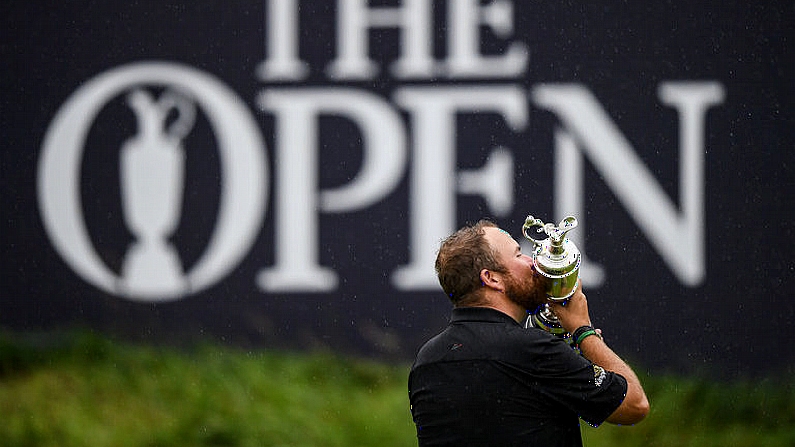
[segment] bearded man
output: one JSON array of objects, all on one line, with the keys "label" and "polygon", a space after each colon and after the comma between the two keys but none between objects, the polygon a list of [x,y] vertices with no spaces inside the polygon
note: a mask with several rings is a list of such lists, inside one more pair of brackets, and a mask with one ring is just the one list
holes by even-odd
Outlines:
[{"label": "bearded man", "polygon": [[576,351],[561,338],[534,327],[524,328],[528,313],[548,303],[542,276],[536,271],[532,257],[522,253],[520,245],[506,232],[486,219],[462,228],[443,241],[438,253],[435,266],[440,285],[453,304],[452,316],[446,329],[425,343],[419,350],[409,376],[409,398],[420,447],[439,446],[545,446],[582,446],[579,419],[597,427],[603,422],[626,425],[638,423],[649,413],[649,403],[637,376],[628,365],[605,344],[600,331],[593,330],[585,297],[580,286],[565,304],[550,302],[551,307],[566,332],[582,334]]}]

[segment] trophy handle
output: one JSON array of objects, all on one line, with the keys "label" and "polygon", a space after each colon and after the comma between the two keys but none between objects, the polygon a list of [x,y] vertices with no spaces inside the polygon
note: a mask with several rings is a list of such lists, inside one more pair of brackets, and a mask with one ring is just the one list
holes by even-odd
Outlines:
[{"label": "trophy handle", "polygon": [[169,114],[172,110],[176,112],[176,119],[172,122],[164,129],[166,134],[173,139],[180,140],[187,136],[195,124],[196,110],[195,104],[184,94],[178,91],[170,91],[164,93],[158,101],[157,105],[161,112],[164,123]]},{"label": "trophy handle", "polygon": [[[528,215],[526,218],[522,228],[522,232],[525,238],[534,244],[534,249],[537,249],[542,246],[542,241],[546,239],[546,234],[543,221],[539,219],[535,218],[531,215]],[[531,230],[535,227],[535,233],[543,233],[544,237],[539,239],[535,238],[531,235]]]}]

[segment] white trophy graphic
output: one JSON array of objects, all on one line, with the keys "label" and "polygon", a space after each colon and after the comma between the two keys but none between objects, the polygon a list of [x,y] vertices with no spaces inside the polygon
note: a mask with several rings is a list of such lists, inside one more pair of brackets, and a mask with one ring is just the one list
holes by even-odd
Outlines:
[{"label": "white trophy graphic", "polygon": [[[195,105],[186,97],[167,90],[156,101],[148,91],[138,89],[129,94],[128,103],[137,117],[138,133],[123,144],[120,157],[121,189],[123,214],[127,226],[136,238],[123,261],[121,274],[123,287],[142,296],[155,297],[164,293],[177,293],[186,290],[183,268],[176,249],[168,240],[178,225],[181,211],[184,187],[185,155],[181,142],[193,127],[195,116]],[[169,118],[174,116],[176,111],[176,119],[169,123]]]}]

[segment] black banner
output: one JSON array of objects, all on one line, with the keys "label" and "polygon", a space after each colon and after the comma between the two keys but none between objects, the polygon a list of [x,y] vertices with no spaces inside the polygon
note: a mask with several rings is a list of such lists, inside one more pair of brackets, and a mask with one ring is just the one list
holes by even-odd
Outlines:
[{"label": "black banner", "polygon": [[593,319],[616,351],[649,370],[700,371],[729,375],[792,371],[795,351],[788,335],[795,321],[792,298],[795,240],[792,218],[795,154],[793,134],[793,3],[730,2],[717,8],[682,1],[647,4],[493,1],[272,0],[261,2],[19,2],[3,7],[0,130],[2,134],[2,291],[0,328],[21,331],[87,327],[131,339],[161,342],[213,339],[244,346],[330,350],[390,359],[410,360],[421,342],[445,326],[450,306],[435,280],[433,261],[439,240],[464,224],[487,216],[521,240],[521,226],[528,213],[551,222],[573,214],[581,223],[570,235],[583,253],[582,277]]}]

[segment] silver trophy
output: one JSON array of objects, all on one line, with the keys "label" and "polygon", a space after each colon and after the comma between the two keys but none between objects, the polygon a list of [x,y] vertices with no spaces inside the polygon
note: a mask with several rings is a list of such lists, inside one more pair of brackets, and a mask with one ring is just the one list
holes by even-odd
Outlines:
[{"label": "silver trophy", "polygon": [[[528,215],[522,228],[522,232],[525,238],[534,244],[533,259],[536,270],[545,280],[545,292],[550,301],[563,302],[573,295],[577,287],[581,258],[581,254],[573,242],[566,238],[566,234],[578,225],[577,219],[572,216],[565,217],[557,226],[551,223],[547,223]],[[540,308],[529,316],[526,322],[525,327],[537,327],[565,339],[568,343],[574,345],[570,335],[563,329],[554,313],[546,303]]]}]

